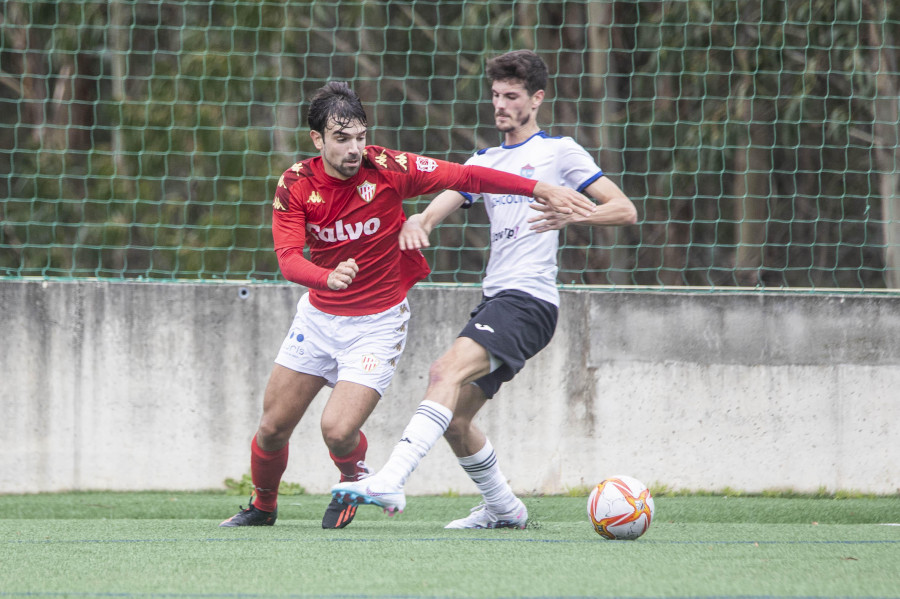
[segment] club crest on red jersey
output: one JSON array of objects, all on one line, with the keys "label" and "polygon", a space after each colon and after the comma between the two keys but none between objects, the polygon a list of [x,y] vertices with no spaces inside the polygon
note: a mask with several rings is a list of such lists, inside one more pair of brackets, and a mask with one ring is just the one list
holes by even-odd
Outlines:
[{"label": "club crest on red jersey", "polygon": [[376,189],[376,185],[367,181],[357,187],[357,191],[362,199],[366,202],[371,202],[374,197]]},{"label": "club crest on red jersey", "polygon": [[421,156],[417,156],[416,161],[416,166],[418,171],[423,172],[432,172],[438,168],[438,163],[433,159],[427,157]]}]

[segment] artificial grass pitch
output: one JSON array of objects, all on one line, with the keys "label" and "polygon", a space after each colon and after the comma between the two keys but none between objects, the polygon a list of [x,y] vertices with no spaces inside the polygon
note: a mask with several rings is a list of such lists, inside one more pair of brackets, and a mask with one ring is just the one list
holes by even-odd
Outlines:
[{"label": "artificial grass pitch", "polygon": [[217,524],[237,511],[241,498],[212,493],[77,493],[44,495],[0,496],[0,597],[167,597],[171,598],[384,597],[900,597],[900,525],[900,497],[849,499],[682,497],[657,497],[655,520],[646,534],[636,541],[606,541],[591,530],[583,497],[524,497],[532,518],[528,530],[448,531],[442,525],[465,514],[479,500],[474,497],[410,497],[406,513],[390,519],[375,507],[361,506],[353,523],[344,530],[322,530],[319,522],[330,497],[302,495],[282,498],[275,527],[221,529]]}]

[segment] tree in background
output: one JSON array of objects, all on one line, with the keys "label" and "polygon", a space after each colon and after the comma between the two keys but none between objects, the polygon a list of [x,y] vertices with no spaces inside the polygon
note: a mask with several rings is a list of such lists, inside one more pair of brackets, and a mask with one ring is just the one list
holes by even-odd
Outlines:
[{"label": "tree in background", "polygon": [[[895,29],[900,6],[883,0],[811,0],[797,4],[699,0],[540,3],[454,2],[415,3],[227,0],[219,2],[104,0],[29,2],[11,0],[3,5],[0,50],[0,171],[5,175],[0,230],[0,275],[278,279],[269,230],[270,202],[279,173],[292,161],[314,154],[298,110],[306,93],[332,78],[352,80],[368,106],[373,142],[461,161],[477,149],[498,143],[482,68],[487,58],[521,46],[539,51],[555,74],[542,124],[553,134],[574,136],[639,205],[640,224],[615,231],[566,229],[562,242],[560,282],[603,284],[866,288],[900,287],[900,208],[898,173],[898,51]],[[436,246],[459,251],[431,251],[434,281],[472,282],[479,279],[489,239],[483,210],[460,214],[436,231]]]}]

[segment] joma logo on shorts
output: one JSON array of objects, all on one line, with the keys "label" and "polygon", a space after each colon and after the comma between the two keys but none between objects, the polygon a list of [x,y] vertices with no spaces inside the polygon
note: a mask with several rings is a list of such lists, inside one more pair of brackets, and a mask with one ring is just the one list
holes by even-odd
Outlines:
[{"label": "joma logo on shorts", "polygon": [[313,224],[308,224],[307,229],[312,235],[321,241],[332,243],[334,242],[359,239],[363,235],[373,235],[380,229],[380,218],[374,217],[364,222],[358,222],[350,224],[346,224],[341,220],[337,220],[333,227],[323,227]]}]

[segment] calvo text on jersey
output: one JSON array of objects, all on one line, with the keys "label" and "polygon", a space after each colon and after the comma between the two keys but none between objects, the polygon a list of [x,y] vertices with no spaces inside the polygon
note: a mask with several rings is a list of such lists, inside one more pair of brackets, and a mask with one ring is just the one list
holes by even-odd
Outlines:
[{"label": "calvo text on jersey", "polygon": [[317,239],[324,242],[333,243],[342,241],[359,239],[363,235],[369,236],[374,234],[380,229],[380,218],[374,217],[363,222],[345,223],[339,219],[334,224],[334,226],[324,227],[314,224],[307,224],[307,230]]}]

